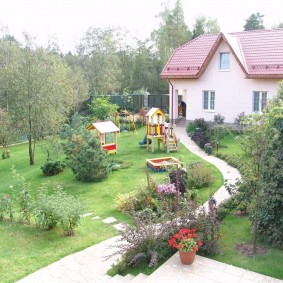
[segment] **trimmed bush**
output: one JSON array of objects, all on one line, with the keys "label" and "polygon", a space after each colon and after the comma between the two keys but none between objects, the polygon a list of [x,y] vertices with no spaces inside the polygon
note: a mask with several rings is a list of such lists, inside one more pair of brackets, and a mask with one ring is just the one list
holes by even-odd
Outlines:
[{"label": "trimmed bush", "polygon": [[59,161],[47,160],[44,165],[43,165],[40,167],[45,176],[51,176],[56,175],[62,172],[63,172],[66,167],[66,166],[65,162],[61,161]]},{"label": "trimmed bush", "polygon": [[202,162],[196,162],[189,165],[187,170],[188,172],[188,176],[190,187],[197,189],[199,188],[208,186],[214,182],[214,178],[212,172],[212,170],[208,168],[206,168]]}]

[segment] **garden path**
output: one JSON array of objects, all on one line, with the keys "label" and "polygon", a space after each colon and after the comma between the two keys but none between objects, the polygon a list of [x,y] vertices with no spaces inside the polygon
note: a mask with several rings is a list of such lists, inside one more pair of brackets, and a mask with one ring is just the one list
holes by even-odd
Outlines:
[{"label": "garden path", "polygon": [[[52,264],[35,272],[24,278],[18,281],[18,283],[91,283],[114,282],[168,282],[181,283],[185,282],[200,283],[222,283],[226,282],[245,283],[267,282],[274,283],[283,283],[283,280],[281,280],[266,276],[240,268],[203,257],[197,256],[193,265],[186,266],[181,264],[177,253],[173,256],[154,272],[149,276],[142,274],[136,276],[128,275],[124,277],[118,275],[111,277],[105,273],[118,258],[111,258],[105,262],[105,256],[113,253],[113,248],[108,248],[121,238],[117,236],[81,251],[67,256]],[[184,145],[193,153],[216,166],[222,172],[223,178],[228,180],[230,183],[235,182],[236,178],[240,178],[239,171],[228,165],[223,161],[213,156],[209,156],[196,146],[187,135],[184,127],[178,127],[176,131],[177,136]],[[218,204],[230,197],[226,191],[223,185],[214,195]],[[204,206],[208,211],[208,203],[206,202]]]},{"label": "garden path", "polygon": [[[220,159],[213,156],[207,154],[194,143],[188,136],[186,132],[184,127],[177,127],[175,130],[176,135],[180,140],[181,143],[190,151],[194,154],[200,157],[204,160],[214,165],[219,169],[223,176],[223,179],[229,181],[227,182],[231,184],[235,182],[237,178],[241,178],[239,171],[235,168],[229,165],[224,161]],[[218,206],[222,201],[223,201],[229,198],[230,196],[225,188],[224,184],[223,186],[221,186],[217,192],[213,195],[216,200]],[[207,212],[208,210],[208,201],[203,205]]]}]

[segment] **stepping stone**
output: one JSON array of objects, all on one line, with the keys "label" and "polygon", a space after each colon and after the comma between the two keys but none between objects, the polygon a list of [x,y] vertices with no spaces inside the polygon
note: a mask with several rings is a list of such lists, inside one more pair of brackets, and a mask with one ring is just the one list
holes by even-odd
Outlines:
[{"label": "stepping stone", "polygon": [[101,218],[98,216],[96,216],[91,219],[93,220],[97,220]]},{"label": "stepping stone", "polygon": [[111,217],[104,219],[103,222],[108,224],[113,223],[117,221],[117,219],[113,217]]},{"label": "stepping stone", "polygon": [[92,215],[94,213],[86,213],[82,215],[80,216],[82,217],[86,217]]},{"label": "stepping stone", "polygon": [[119,231],[124,231],[130,226],[124,223],[116,223],[118,224],[114,224],[113,227]]}]

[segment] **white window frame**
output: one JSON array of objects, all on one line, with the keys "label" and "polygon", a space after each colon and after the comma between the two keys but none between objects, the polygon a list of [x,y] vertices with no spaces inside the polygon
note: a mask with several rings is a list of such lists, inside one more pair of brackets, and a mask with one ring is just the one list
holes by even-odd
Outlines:
[{"label": "white window frame", "polygon": [[254,113],[262,113],[262,111],[266,105],[267,103],[267,91],[253,91],[252,109]]},{"label": "white window frame", "polygon": [[210,112],[215,112],[215,91],[209,90],[204,90],[203,93],[203,100],[202,107],[203,111]]},{"label": "white window frame", "polygon": [[[231,56],[230,52],[220,52],[219,55],[219,70],[222,71],[230,71],[231,63]],[[223,62],[224,64],[224,55],[229,55],[228,58],[229,58],[229,62],[226,63],[226,61],[224,65]],[[227,63],[227,67],[226,65]]]}]

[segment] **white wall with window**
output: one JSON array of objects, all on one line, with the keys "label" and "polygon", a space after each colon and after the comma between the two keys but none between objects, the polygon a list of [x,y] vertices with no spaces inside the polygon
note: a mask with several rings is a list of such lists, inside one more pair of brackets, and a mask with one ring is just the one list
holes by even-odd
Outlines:
[{"label": "white wall with window", "polygon": [[203,91],[203,110],[206,111],[213,111],[214,113],[215,107],[215,91],[211,91],[205,90],[207,91]]},{"label": "white wall with window", "polygon": [[[170,80],[174,86],[174,90],[183,90],[183,96],[187,105],[186,120],[191,121],[198,118],[203,118],[208,121],[213,121],[216,114],[220,114],[225,117],[225,123],[234,123],[235,118],[242,112],[246,114],[250,114],[256,111],[260,113],[266,104],[278,91],[278,85],[279,79],[247,79],[243,71],[234,57],[233,53],[230,53],[230,70],[220,71],[220,54],[226,54],[229,48],[225,42],[222,42],[203,74],[197,79],[174,79]],[[176,107],[179,92],[177,91],[175,95],[174,107]],[[223,68],[226,55],[223,55]],[[177,110],[176,115],[177,118]]]},{"label": "white wall with window", "polygon": [[253,94],[253,112],[262,112],[267,103],[267,92],[265,91],[254,91]]}]

